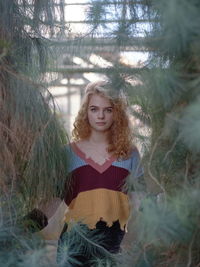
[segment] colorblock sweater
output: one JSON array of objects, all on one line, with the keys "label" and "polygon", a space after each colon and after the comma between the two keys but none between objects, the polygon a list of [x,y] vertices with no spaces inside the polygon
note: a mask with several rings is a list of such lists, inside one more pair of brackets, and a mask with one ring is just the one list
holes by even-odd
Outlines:
[{"label": "colorblock sweater", "polygon": [[88,225],[89,229],[94,229],[97,222],[101,220],[106,222],[108,226],[112,226],[113,222],[119,221],[121,230],[125,230],[130,212],[129,202],[127,193],[122,190],[126,178],[131,172],[136,179],[144,173],[140,165],[140,157],[137,149],[135,147],[129,159],[123,160],[116,160],[113,156],[102,165],[99,165],[90,158],[86,158],[85,154],[81,151],[75,143],[71,143],[66,149],[69,154],[70,163],[69,164],[69,173],[71,173],[71,189],[64,195],[64,201],[69,208],[65,218],[66,223],[75,222],[80,221]]}]

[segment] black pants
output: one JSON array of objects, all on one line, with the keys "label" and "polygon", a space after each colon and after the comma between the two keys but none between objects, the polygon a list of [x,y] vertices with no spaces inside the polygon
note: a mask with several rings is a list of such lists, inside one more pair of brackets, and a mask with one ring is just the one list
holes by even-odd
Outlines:
[{"label": "black pants", "polygon": [[75,267],[82,266],[86,267],[99,265],[100,266],[104,266],[109,260],[110,266],[115,266],[113,260],[112,256],[120,251],[120,245],[125,233],[125,232],[120,229],[119,221],[114,222],[111,227],[106,226],[106,222],[100,221],[96,225],[96,229],[90,230],[86,225],[80,224],[75,225],[71,230],[67,232],[67,225],[65,225],[58,242],[57,261],[59,266],[66,267]]}]

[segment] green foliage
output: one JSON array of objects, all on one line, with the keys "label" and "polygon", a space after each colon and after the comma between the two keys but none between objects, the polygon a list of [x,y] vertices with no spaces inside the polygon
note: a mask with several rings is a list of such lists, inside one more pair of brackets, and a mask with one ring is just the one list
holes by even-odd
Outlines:
[{"label": "green foliage", "polygon": [[24,204],[23,200],[19,198],[19,194],[13,194],[8,196],[1,196],[0,201],[1,205],[0,214],[1,221],[0,230],[0,244],[1,248],[0,253],[0,265],[8,267],[14,266],[19,267],[32,266],[30,267],[41,266],[54,266],[50,260],[47,248],[44,242],[38,237],[40,236],[30,234],[21,224],[21,215],[20,213]]},{"label": "green foliage", "polygon": [[[29,1],[25,0],[21,1],[14,0],[2,1],[0,3],[1,16],[0,21],[1,26],[0,31],[0,37],[4,42],[8,42],[12,47],[7,54],[12,62],[13,66],[18,72],[21,71],[33,75],[36,71],[39,75],[38,68],[44,71],[46,64],[46,57],[47,51],[45,41],[48,37],[52,37],[61,31],[61,26],[55,26],[54,22],[57,17],[56,11],[62,12],[62,1],[57,1],[61,5],[56,8],[53,4],[55,1],[51,0],[40,1]],[[39,59],[35,62],[35,58]]]},{"label": "green foliage", "polygon": [[[134,111],[134,115],[142,120],[144,126],[151,130],[148,137],[138,134],[143,140],[147,140],[144,151],[143,164],[145,171],[145,178],[150,184],[148,191],[160,191],[162,194],[155,198],[147,197],[140,208],[141,212],[136,214],[134,222],[130,222],[129,228],[135,230],[135,238],[130,251],[125,251],[113,260],[115,265],[132,266],[198,266],[200,261],[199,233],[199,161],[199,142],[200,130],[199,111],[200,29],[200,5],[198,0],[113,1],[91,1],[88,17],[91,21],[92,35],[97,36],[108,37],[118,44],[117,51],[120,52],[126,44],[130,46],[149,50],[149,59],[140,70],[124,65],[115,58],[113,66],[115,70],[110,77],[118,93],[123,86],[130,96],[130,103],[139,106],[139,111]],[[47,38],[59,36],[63,29],[62,21],[55,27],[53,21],[59,20],[58,15],[63,10],[62,1],[44,0],[34,1],[0,0],[0,98],[1,115],[0,142],[1,146],[0,161],[0,182],[3,198],[2,203],[4,223],[1,228],[0,241],[4,249],[0,254],[0,261],[6,266],[33,266],[41,264],[45,249],[41,241],[32,240],[20,228],[16,218],[21,217],[34,201],[40,202],[43,198],[47,199],[60,193],[65,177],[67,159],[63,145],[66,141],[65,135],[57,120],[54,110],[47,98],[48,92],[38,84],[43,78],[42,74],[48,61]],[[79,250],[87,254],[96,248],[90,233],[82,233],[83,229],[76,225],[66,238],[65,256],[71,259],[73,253]],[[112,257],[105,255],[102,259],[95,259],[94,266],[113,266]],[[143,24],[137,20],[148,20],[148,30],[143,30]],[[121,67],[126,67],[128,73],[121,73]],[[19,208],[10,200],[19,200]],[[146,37],[141,40],[133,38],[141,35]],[[128,189],[132,190],[133,183],[127,183]],[[58,3],[58,10],[54,7],[54,3]],[[135,79],[139,84],[134,83]]]},{"label": "green foliage", "polygon": [[181,118],[180,125],[180,136],[183,141],[188,148],[192,153],[199,153],[200,151],[199,141],[200,131],[200,116],[199,118],[200,110],[200,101],[198,100],[194,101],[196,102],[190,104],[189,106],[184,109],[184,112]]},{"label": "green foliage", "polygon": [[[142,204],[142,212],[136,216],[136,220],[128,226],[136,231],[130,254],[126,250],[120,260],[126,266],[198,266],[200,260],[199,255],[200,250],[198,242],[199,234],[199,201],[198,197],[199,191],[199,138],[200,134],[199,109],[199,81],[200,59],[199,55],[200,31],[200,5],[198,0],[168,0],[154,0],[152,1],[111,1],[107,4],[103,1],[98,2],[107,6],[103,9],[111,8],[113,12],[112,16],[119,19],[109,30],[109,36],[118,40],[119,51],[123,50],[123,45],[136,44],[141,50],[145,47],[149,52],[148,60],[141,69],[131,73],[120,73],[117,68],[112,77],[116,75],[125,82],[120,82],[127,91],[130,97],[130,102],[138,107],[132,111],[135,117],[141,120],[148,133],[147,138],[138,131],[137,138],[141,137],[142,142],[148,140],[144,147],[143,165],[145,169],[145,178],[149,186],[148,191],[159,192],[163,193],[163,202],[146,198]],[[147,31],[143,30],[142,24],[137,24],[138,19],[142,20],[146,19],[149,21]],[[127,189],[131,191],[135,181],[127,179]],[[143,39],[137,42],[134,38],[142,33]],[[99,20],[103,19],[103,15]]]},{"label": "green foliage", "polygon": [[158,49],[161,50],[164,55],[169,56],[172,60],[173,57],[182,58],[183,55],[188,52],[192,42],[199,39],[200,29],[200,19],[198,15],[199,11],[199,0],[193,0],[189,1],[185,0],[181,1],[177,0],[171,0],[167,1],[163,0],[159,1],[155,0],[153,3],[153,8],[155,8],[155,12],[159,20],[160,25],[155,27],[155,33],[153,30],[152,34],[156,37],[159,37],[158,43]]},{"label": "green foliage", "polygon": [[87,13],[88,18],[93,21],[92,22],[93,30],[98,28],[99,24],[99,20],[103,18],[106,18],[106,15],[107,13],[105,8],[107,7],[104,5],[102,5],[102,1],[93,1],[92,4],[89,9]]},{"label": "green foliage", "polygon": [[[62,1],[53,1],[21,1],[9,0],[8,2],[0,1],[1,23],[0,32],[1,48],[3,52],[1,59],[1,70],[0,74],[1,80],[1,85],[0,89],[2,113],[1,116],[1,130],[0,132],[2,149],[1,154],[2,165],[0,170],[1,176],[2,192],[10,190],[22,194],[27,202],[27,206],[34,202],[38,202],[42,199],[48,199],[60,194],[65,178],[67,161],[63,146],[67,142],[65,134],[56,117],[52,98],[46,88],[41,87],[40,82],[43,78],[42,73],[45,70],[48,58],[47,37],[52,37],[60,31],[58,27],[54,25],[56,19],[58,20],[62,18]],[[60,17],[55,12],[60,11]]]},{"label": "green foliage", "polygon": [[32,207],[36,207],[41,201],[45,202],[54,197],[61,195],[66,174],[67,160],[64,145],[67,141],[67,137],[56,116],[52,97],[47,90],[40,83],[44,78],[43,73],[46,69],[49,54],[47,38],[56,36],[62,30],[61,26],[55,26],[55,20],[62,20],[63,1],[40,0],[36,1],[0,0],[0,105],[1,109],[0,122],[0,183],[1,187],[0,212],[0,265],[21,267],[30,266],[54,266],[49,256],[45,243],[35,235],[28,233],[23,221],[23,217]]},{"label": "green foliage", "polygon": [[62,241],[59,240],[58,255],[58,260],[59,264],[63,267],[68,266],[81,265],[80,261],[82,256],[90,261],[91,266],[103,266],[108,267],[115,266],[115,257],[103,247],[105,241],[105,237],[103,233],[99,234],[99,229],[95,229],[91,231],[86,225],[79,223],[75,223],[77,224],[70,225],[70,231],[64,233],[62,237]]},{"label": "green foliage", "polygon": [[158,68],[155,70],[151,70],[147,73],[143,73],[145,92],[143,92],[148,98],[150,104],[154,103],[154,105],[151,110],[148,111],[154,113],[162,112],[164,107],[166,112],[167,111],[171,110],[173,107],[179,103],[184,94],[188,89],[187,90],[187,85],[184,80],[180,78],[180,72],[175,69],[172,68],[168,69],[164,69]]}]

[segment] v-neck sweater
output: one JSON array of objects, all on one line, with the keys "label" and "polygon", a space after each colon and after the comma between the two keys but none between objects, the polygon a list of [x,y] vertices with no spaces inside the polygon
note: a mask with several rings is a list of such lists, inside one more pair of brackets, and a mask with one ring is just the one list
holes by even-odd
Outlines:
[{"label": "v-neck sweater", "polygon": [[130,157],[124,160],[118,160],[113,157],[107,160],[104,164],[100,165],[92,160],[91,158],[86,158],[85,154],[81,151],[75,143],[72,143],[66,147],[69,158],[69,169],[68,171],[71,175],[71,186],[70,190],[67,190],[64,198],[65,202],[69,208],[65,216],[66,223],[75,222],[82,222],[88,225],[89,229],[94,229],[97,222],[101,220],[106,222],[109,227],[116,221],[119,221],[121,230],[125,230],[130,213],[130,207],[127,193],[123,190],[123,186],[128,175],[131,174],[134,180],[143,174],[143,170],[140,164],[140,158],[138,150],[134,148]]}]

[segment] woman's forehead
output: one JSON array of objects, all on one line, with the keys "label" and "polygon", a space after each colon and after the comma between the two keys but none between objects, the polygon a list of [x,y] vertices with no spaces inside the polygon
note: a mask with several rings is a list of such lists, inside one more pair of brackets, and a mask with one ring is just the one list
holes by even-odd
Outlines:
[{"label": "woman's forehead", "polygon": [[93,94],[93,96],[92,94],[89,100],[89,106],[112,106],[112,105],[109,99],[103,96],[97,94]]}]

